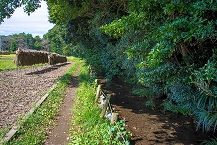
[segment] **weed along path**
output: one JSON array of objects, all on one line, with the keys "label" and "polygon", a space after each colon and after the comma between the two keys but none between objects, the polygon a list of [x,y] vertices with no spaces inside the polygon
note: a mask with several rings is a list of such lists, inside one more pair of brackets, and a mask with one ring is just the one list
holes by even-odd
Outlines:
[{"label": "weed along path", "polygon": [[76,91],[76,87],[77,89],[79,83],[78,80],[78,73],[80,69],[79,67],[78,67],[68,87],[62,97],[63,97],[63,103],[61,104],[60,111],[57,117],[56,118],[56,126],[48,132],[48,138],[45,142],[44,145],[64,145],[68,143],[69,137],[69,133],[70,125],[72,117],[72,112],[71,108],[72,108],[75,96]]}]

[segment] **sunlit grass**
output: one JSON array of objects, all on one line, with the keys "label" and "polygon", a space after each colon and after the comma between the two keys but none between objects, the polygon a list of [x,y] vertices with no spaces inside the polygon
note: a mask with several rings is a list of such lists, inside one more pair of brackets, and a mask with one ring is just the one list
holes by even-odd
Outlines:
[{"label": "sunlit grass", "polygon": [[8,55],[0,55],[0,71],[2,71],[16,69],[16,65],[14,64],[13,60],[15,56],[15,54],[12,54]]},{"label": "sunlit grass", "polygon": [[[123,121],[117,123],[117,125],[110,125],[110,121],[106,119],[102,118],[100,118],[101,108],[96,105],[95,101],[95,97],[96,89],[93,79],[88,73],[88,67],[84,65],[84,61],[83,63],[79,75],[79,88],[77,89],[76,98],[73,107],[73,112],[72,127],[70,132],[71,134],[70,140],[69,144],[72,145],[107,145],[111,144],[122,145],[127,145],[129,144],[129,140],[127,138],[129,134],[129,132],[128,132],[123,129],[124,123]],[[125,138],[125,140],[120,139],[118,135],[118,134],[122,134]],[[122,129],[118,130],[117,127],[122,128]]]},{"label": "sunlit grass", "polygon": [[71,131],[70,143],[68,143],[72,145],[77,144],[79,145],[84,144],[99,144],[103,142],[103,134],[106,134],[107,130],[107,127],[109,123],[103,119],[99,118],[100,113],[100,109],[96,107],[93,106],[95,106],[94,97],[95,92],[95,88],[93,84],[91,84],[89,74],[88,76],[87,68],[83,67],[82,67],[80,71],[79,78],[79,88],[77,89],[76,98],[75,102],[73,106],[73,119],[72,123],[73,125]]}]

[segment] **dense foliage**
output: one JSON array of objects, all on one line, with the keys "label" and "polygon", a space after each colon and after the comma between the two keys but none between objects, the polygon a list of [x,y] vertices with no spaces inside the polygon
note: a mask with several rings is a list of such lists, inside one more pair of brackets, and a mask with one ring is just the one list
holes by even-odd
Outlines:
[{"label": "dense foliage", "polygon": [[[164,94],[167,94],[168,98],[164,105],[166,110],[170,110],[175,112],[179,112],[186,115],[196,115],[198,123],[197,126],[202,128],[205,131],[215,131],[217,126],[217,86],[216,88],[217,80],[217,53],[216,32],[217,22],[216,18],[217,10],[217,3],[212,1],[174,1],[170,2],[166,1],[151,1],[133,0],[130,4],[129,11],[129,15],[123,17],[108,24],[101,27],[104,32],[117,38],[129,38],[134,39],[142,36],[141,40],[137,41],[130,46],[125,51],[130,59],[137,59],[137,73],[139,81],[142,85],[149,88],[154,96],[158,97]],[[134,93],[141,92],[141,90],[135,90]]]},{"label": "dense foliage", "polygon": [[36,9],[40,7],[40,0],[0,0],[0,24],[5,21],[3,20],[6,18],[10,18],[14,12],[16,8],[18,8],[22,6],[23,4],[24,6],[24,10],[27,14],[31,14],[30,13],[35,11]]},{"label": "dense foliage", "polygon": [[89,0],[48,0],[47,2],[49,7],[50,21],[56,24],[54,28],[48,32],[47,36],[51,42],[53,51],[64,51],[65,54],[79,56],[85,58],[94,70],[99,70],[110,79],[115,75],[122,77],[126,81],[141,87],[133,91],[134,93],[152,98],[156,98],[167,94],[167,99],[162,105],[168,110],[194,116],[197,122],[197,127],[201,128],[205,131],[216,131],[217,123],[217,44],[217,5],[216,1],[210,0],[178,0],[174,1],[160,0],[162,1],[152,0]]},{"label": "dense foliage", "polygon": [[[150,1],[134,0],[130,1],[84,1],[80,4],[79,1],[69,1],[64,4],[65,1],[58,2],[49,1],[51,21],[59,25],[64,26],[66,44],[70,44],[79,55],[86,58],[93,68],[103,70],[101,73],[106,73],[108,79],[115,75],[124,77],[126,81],[140,85],[140,89],[134,90],[134,92],[144,96],[159,97],[166,94],[168,99],[164,103],[165,110],[169,110],[187,115],[194,115],[197,121],[198,127],[202,127],[203,131],[215,131],[217,124],[217,86],[217,68],[216,60],[217,58],[216,28],[217,22],[216,18],[217,12],[217,3],[213,1]],[[60,13],[55,13],[56,7],[61,8],[64,6],[71,11]]]}]

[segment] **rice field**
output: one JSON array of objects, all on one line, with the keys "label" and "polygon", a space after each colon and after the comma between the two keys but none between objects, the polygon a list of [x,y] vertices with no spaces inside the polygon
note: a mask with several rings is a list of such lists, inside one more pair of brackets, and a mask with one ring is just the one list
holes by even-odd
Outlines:
[{"label": "rice field", "polygon": [[15,54],[12,54],[8,55],[0,55],[0,71],[2,71],[16,69],[16,66],[13,62],[13,60],[15,56]]}]

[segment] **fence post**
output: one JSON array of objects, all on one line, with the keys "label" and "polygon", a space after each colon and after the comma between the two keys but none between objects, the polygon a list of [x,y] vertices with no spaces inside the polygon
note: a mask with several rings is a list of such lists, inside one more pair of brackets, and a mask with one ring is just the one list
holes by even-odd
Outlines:
[{"label": "fence post", "polygon": [[109,93],[106,98],[105,104],[103,106],[102,111],[100,115],[100,116],[102,119],[105,115],[109,102],[111,95]]},{"label": "fence post", "polygon": [[101,86],[103,85],[98,85],[97,92],[96,93],[95,102],[97,102],[100,95]]},{"label": "fence post", "polygon": [[112,113],[111,124],[114,124],[118,119],[118,113]]}]

